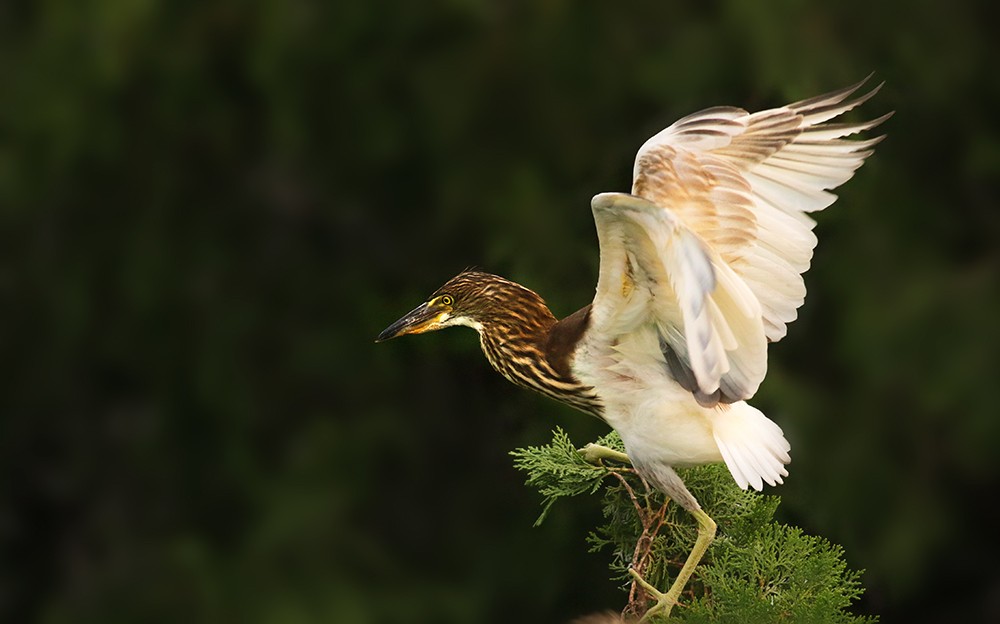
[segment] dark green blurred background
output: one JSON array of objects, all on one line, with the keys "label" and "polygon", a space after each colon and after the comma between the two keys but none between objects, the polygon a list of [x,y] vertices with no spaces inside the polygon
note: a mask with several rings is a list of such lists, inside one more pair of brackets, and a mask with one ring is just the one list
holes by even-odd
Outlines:
[{"label": "dark green blurred background", "polygon": [[770,373],[755,403],[786,429],[794,457],[780,517],[845,546],[850,565],[867,569],[861,613],[882,614],[884,622],[983,621],[999,619],[1000,417],[993,395],[1000,384],[1000,208],[1000,82],[995,13],[989,2],[647,2],[446,0],[395,2],[93,0],[0,3],[0,279],[3,364],[0,423],[0,622],[559,623],[624,601],[607,578],[605,554],[586,554],[585,534],[600,516],[596,499],[558,505],[544,526],[532,529],[540,501],[511,467],[510,448],[547,442],[553,425],[565,427],[580,444],[605,431],[599,423],[507,384],[487,367],[473,333],[462,330],[374,345],[373,336],[458,271],[472,264],[532,286],[562,316],[589,302],[596,281],[597,245],[588,204],[593,193],[628,188],[632,157],[644,139],[681,116],[711,105],[774,106],[850,84],[874,70],[887,87],[865,108],[869,117],[895,109],[886,141],[819,220],[820,245],[807,281],[810,295],[787,339],[771,348]]}]

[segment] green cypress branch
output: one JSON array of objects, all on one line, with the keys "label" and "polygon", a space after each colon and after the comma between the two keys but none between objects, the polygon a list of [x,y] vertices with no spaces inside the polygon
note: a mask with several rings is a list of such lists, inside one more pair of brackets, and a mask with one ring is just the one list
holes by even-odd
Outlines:
[{"label": "green cypress branch", "polygon": [[547,445],[514,450],[510,453],[515,457],[514,463],[515,467],[529,474],[526,484],[536,488],[544,497],[542,513],[536,521],[535,526],[541,525],[554,502],[560,498],[593,493],[597,492],[603,480],[610,474],[607,468],[588,463],[581,457],[565,432],[558,427],[554,432],[553,441]]},{"label": "green cypress branch", "polygon": [[[674,610],[671,621],[697,623],[811,622],[837,624],[868,624],[877,620],[853,615],[848,608],[862,593],[859,571],[848,570],[841,548],[821,538],[804,534],[800,529],[775,522],[773,517],[780,501],[779,497],[744,491],[737,487],[723,464],[677,470],[707,513],[718,523],[719,532],[682,598],[682,606]],[[542,523],[556,500],[601,491],[604,523],[587,536],[591,551],[610,551],[612,576],[630,593],[624,615],[641,615],[646,608],[645,597],[629,582],[628,567],[634,567],[654,586],[665,588],[682,564],[696,538],[697,526],[692,516],[643,482],[631,467],[586,463],[563,430],[556,429],[551,444],[514,450],[515,466],[528,474],[526,484],[540,490],[543,510],[535,525]],[[624,451],[620,438],[613,432],[596,444]]]}]

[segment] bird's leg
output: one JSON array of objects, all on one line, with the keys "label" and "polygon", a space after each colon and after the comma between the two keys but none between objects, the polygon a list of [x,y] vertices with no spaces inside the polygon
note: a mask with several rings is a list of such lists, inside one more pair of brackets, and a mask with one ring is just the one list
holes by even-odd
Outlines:
[{"label": "bird's leg", "polygon": [[[634,567],[630,567],[629,573],[640,587],[657,601],[642,617],[638,623],[647,622],[653,616],[666,618],[677,603],[684,588],[716,535],[717,526],[715,522],[700,506],[674,471],[669,466],[657,466],[649,470],[638,469],[637,472],[644,481],[648,476],[657,487],[692,514],[698,523],[698,535],[694,545],[673,583],[666,593],[660,591],[647,582]],[[593,463],[608,460],[634,465],[627,454],[604,446],[589,443],[578,451],[586,461]],[[630,488],[628,489],[644,526],[643,537],[648,532],[647,519]],[[634,556],[633,564],[637,563]]]},{"label": "bird's leg", "polygon": [[598,463],[602,460],[609,460],[630,465],[632,463],[630,459],[626,454],[611,448],[591,443],[589,443],[577,451],[588,463]]},{"label": "bird's leg", "polygon": [[[634,578],[640,577],[647,566],[657,534],[665,524],[667,507],[671,501],[667,499],[656,511],[640,505],[631,490],[629,493],[636,508],[643,530],[636,543],[629,569]],[[643,614],[647,609],[647,596],[655,599],[656,595],[648,593],[641,584],[637,581],[632,583],[630,591],[628,604],[623,612],[623,616],[633,616],[637,614]],[[617,477],[621,477],[617,473],[613,473]]]},{"label": "bird's leg", "polygon": [[656,599],[656,604],[647,611],[641,619],[640,623],[649,621],[651,616],[657,616],[668,617],[673,607],[677,602],[692,573],[704,555],[715,536],[717,525],[701,508],[698,507],[689,511],[699,523],[698,536],[694,545],[684,564],[670,588],[666,593],[661,592],[647,582],[633,569],[628,570],[637,583],[648,593]]},{"label": "bird's leg", "polygon": [[686,560],[670,588],[664,594],[645,581],[637,570],[629,570],[636,583],[654,598],[656,602],[643,616],[640,622],[648,622],[654,615],[657,619],[668,617],[697,566],[715,537],[717,525],[701,507],[677,474],[670,466],[659,463],[637,464],[638,472],[674,501],[694,516],[698,524],[698,536]]}]

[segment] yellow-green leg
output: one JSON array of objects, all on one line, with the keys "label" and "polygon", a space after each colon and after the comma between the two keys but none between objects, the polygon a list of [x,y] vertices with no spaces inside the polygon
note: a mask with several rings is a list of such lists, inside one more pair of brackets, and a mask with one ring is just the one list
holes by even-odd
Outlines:
[{"label": "yellow-green leg", "polygon": [[[643,579],[639,573],[633,569],[629,569],[630,576],[657,602],[641,618],[640,623],[649,621],[651,617],[669,617],[672,608],[676,605],[684,588],[716,535],[717,525],[708,514],[703,511],[673,471],[668,469],[668,474],[660,473],[662,479],[658,480],[666,491],[673,491],[676,498],[696,519],[699,526],[697,539],[685,562],[667,593],[661,592]],[[590,443],[578,451],[589,463],[597,463],[602,460],[609,460],[632,465],[631,459],[626,454],[611,448]]]},{"label": "yellow-green leg", "polygon": [[639,585],[656,600],[656,604],[648,610],[641,619],[640,623],[649,621],[651,617],[656,616],[668,617],[695,569],[713,540],[716,533],[717,524],[703,511],[699,508],[691,512],[698,522],[699,526],[697,539],[688,557],[669,590],[664,594],[644,580],[638,573],[631,569],[628,571]]}]

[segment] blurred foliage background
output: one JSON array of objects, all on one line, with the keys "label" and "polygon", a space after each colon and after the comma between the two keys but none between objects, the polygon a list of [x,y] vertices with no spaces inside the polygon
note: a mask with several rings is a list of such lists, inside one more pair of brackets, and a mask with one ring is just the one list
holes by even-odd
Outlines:
[{"label": "blurred foliage background", "polygon": [[886,140],[818,221],[819,248],[807,280],[810,295],[787,339],[771,348],[770,375],[754,403],[782,425],[794,445],[791,476],[781,489],[781,518],[843,545],[869,590],[859,608],[891,622],[997,620],[1000,616],[998,512],[1000,417],[991,393],[1000,381],[1000,210],[1000,79],[993,7],[988,2],[653,2],[429,0],[425,2],[15,0],[0,3],[0,341],[3,367],[0,418],[0,620],[7,622],[559,622],[625,601],[608,580],[605,557],[586,554],[585,534],[599,519],[597,501],[558,505],[542,528],[532,529],[540,501],[511,466],[510,448],[547,442],[556,423],[582,444],[606,431],[602,424],[511,386],[490,370],[472,333],[458,330],[374,346],[373,336],[458,271],[474,264],[539,290],[559,316],[588,303],[596,281],[597,247],[588,201],[595,192],[627,189],[634,151],[648,136],[685,114],[719,103],[762,109],[839,88],[874,72],[887,86],[865,109],[869,117],[894,109]]}]

